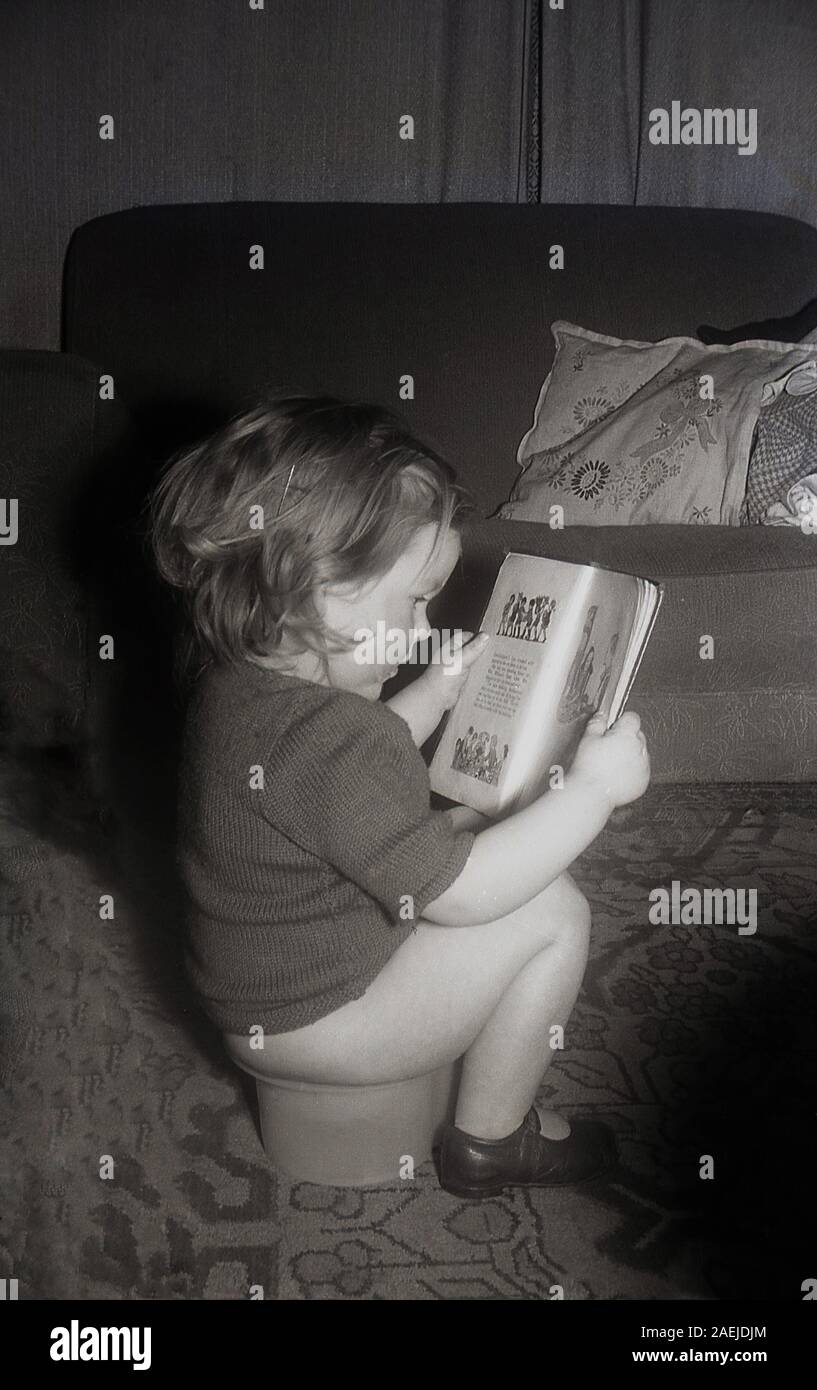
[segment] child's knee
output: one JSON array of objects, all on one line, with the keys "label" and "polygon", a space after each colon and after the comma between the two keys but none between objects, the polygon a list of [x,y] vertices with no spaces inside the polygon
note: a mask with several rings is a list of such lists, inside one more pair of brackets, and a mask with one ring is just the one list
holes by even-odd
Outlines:
[{"label": "child's knee", "polygon": [[589,943],[591,913],[588,901],[566,872],[553,881],[544,890],[505,919],[524,933],[533,952],[558,943],[572,942],[581,950]]},{"label": "child's knee", "polygon": [[585,946],[589,945],[592,920],[592,913],[590,904],[584,894],[573,884],[574,901],[575,905],[572,914],[573,930],[581,939]]},{"label": "child's knee", "polygon": [[565,872],[549,886],[553,890],[551,908],[554,915],[554,923],[560,939],[567,937],[578,944],[586,945],[589,941],[591,925],[591,909],[588,900],[569,875]]},{"label": "child's knee", "polygon": [[562,878],[566,881],[565,885],[573,905],[572,910],[579,925],[589,929],[591,921],[591,909],[589,901],[583,892],[579,889],[574,880],[565,874]]}]

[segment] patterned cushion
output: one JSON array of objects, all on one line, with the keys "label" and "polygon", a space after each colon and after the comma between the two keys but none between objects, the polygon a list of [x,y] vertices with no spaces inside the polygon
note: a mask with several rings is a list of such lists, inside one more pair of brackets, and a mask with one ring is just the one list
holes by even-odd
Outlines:
[{"label": "patterned cushion", "polygon": [[760,413],[748,472],[746,494],[740,518],[742,524],[756,524],[765,521],[768,508],[777,502],[785,505],[788,492],[793,485],[817,470],[817,388],[806,394],[792,394],[787,390],[781,391]]},{"label": "patterned cushion", "polygon": [[533,425],[521,442],[517,456],[523,473],[497,516],[514,520],[552,521],[554,504],[562,507],[564,526],[687,523],[737,525],[743,499],[753,433],[767,386],[816,356],[813,348],[760,342],[707,348],[691,338],[669,338],[657,343],[623,341],[557,321],[552,328],[557,350],[554,365],[540,392]]}]

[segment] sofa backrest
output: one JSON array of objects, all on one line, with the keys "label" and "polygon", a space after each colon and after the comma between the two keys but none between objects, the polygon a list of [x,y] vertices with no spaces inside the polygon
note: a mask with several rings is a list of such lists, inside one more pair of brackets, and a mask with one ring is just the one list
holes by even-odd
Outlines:
[{"label": "sofa backrest", "polygon": [[[817,229],[789,218],[759,213],[643,207],[482,204],[301,204],[269,202],[139,208],[94,219],[75,232],[67,255],[64,304],[64,348],[103,365],[159,455],[195,437],[268,390],[314,391],[373,400],[398,411],[413,429],[451,460],[487,514],[505,498],[517,474],[516,449],[532,418],[538,391],[552,360],[551,322],[560,317],[600,332],[648,340],[678,334],[693,335],[701,322],[723,325],[793,313],[817,293]],[[552,246],[564,250],[564,269],[551,268]],[[413,380],[413,399],[401,399],[401,380]]]}]

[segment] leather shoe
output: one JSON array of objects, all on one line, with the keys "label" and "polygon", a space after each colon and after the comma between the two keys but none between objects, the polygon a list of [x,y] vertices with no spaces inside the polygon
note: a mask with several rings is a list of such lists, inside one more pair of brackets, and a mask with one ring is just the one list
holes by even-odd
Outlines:
[{"label": "leather shoe", "polygon": [[510,1185],[547,1186],[575,1185],[598,1176],[616,1163],[617,1155],[613,1135],[606,1126],[598,1122],[579,1119],[571,1121],[571,1133],[564,1140],[551,1140],[542,1135],[540,1117],[532,1106],[519,1128],[506,1137],[493,1141],[481,1140],[450,1124],[445,1127],[439,1155],[440,1184],[445,1190],[462,1197],[482,1198],[497,1195]]}]

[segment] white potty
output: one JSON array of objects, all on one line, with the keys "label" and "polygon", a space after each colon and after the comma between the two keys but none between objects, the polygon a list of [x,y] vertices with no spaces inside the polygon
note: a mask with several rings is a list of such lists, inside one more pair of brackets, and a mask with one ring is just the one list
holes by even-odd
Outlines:
[{"label": "white potty", "polygon": [[362,1086],[320,1085],[308,1082],[260,1077],[257,1072],[250,1072],[256,1081],[261,1131],[266,1154],[275,1165],[293,1179],[327,1186],[358,1187],[401,1182],[410,1158],[414,1169],[429,1159],[443,1125],[454,1117],[459,1068],[457,1061],[432,1072],[394,1083]]}]

